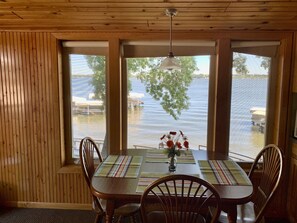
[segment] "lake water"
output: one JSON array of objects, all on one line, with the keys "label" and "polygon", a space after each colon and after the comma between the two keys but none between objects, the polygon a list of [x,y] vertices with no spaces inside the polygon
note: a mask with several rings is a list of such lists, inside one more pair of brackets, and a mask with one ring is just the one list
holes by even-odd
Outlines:
[{"label": "lake water", "polygon": [[[155,101],[149,94],[145,92],[145,86],[138,80],[132,77],[132,91],[144,94],[142,107],[128,111],[128,147],[133,147],[133,145],[140,145],[157,147],[160,141],[160,137],[164,134],[170,131],[176,131],[181,130],[188,136],[191,148],[196,148],[200,145],[206,145],[208,102],[208,79],[198,78],[194,79],[188,90],[188,95],[190,98],[190,108],[182,113],[178,120],[175,120],[164,111],[160,105],[160,101]],[[252,125],[251,120],[250,107],[265,107],[266,103],[267,79],[263,78],[245,78],[243,79],[234,79],[232,85],[232,103],[230,135],[230,150],[248,155],[254,157],[264,145],[264,134],[259,131],[258,128]],[[74,136],[79,137],[90,136],[98,139],[104,139],[105,133],[105,116],[98,114],[94,115],[75,115],[73,120]],[[89,93],[93,92],[93,88],[90,84],[90,77],[81,77],[79,78],[74,78],[72,84],[73,91],[77,97],[88,97]]]}]

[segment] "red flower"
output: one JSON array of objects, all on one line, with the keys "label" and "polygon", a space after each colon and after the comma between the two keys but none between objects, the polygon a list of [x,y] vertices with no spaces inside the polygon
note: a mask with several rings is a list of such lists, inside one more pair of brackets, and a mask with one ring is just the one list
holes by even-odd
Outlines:
[{"label": "red flower", "polygon": [[173,141],[172,140],[168,140],[166,143],[166,144],[168,148],[172,148],[174,145]]},{"label": "red flower", "polygon": [[184,151],[185,149],[188,150],[189,148],[189,143],[187,138],[181,130],[177,131],[179,132],[174,131],[170,131],[169,134],[167,134],[163,135],[160,139],[161,141],[159,144],[159,148],[165,148],[165,153],[168,154],[168,157],[171,157],[176,155],[179,156],[186,151]]},{"label": "red flower", "polygon": [[183,143],[185,148],[187,148],[188,150],[189,146],[189,142],[188,141],[184,141],[184,143]]}]

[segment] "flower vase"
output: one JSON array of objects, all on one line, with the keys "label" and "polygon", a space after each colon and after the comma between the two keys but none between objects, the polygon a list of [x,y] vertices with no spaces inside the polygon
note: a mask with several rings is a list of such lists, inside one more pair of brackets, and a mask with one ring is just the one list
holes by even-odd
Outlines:
[{"label": "flower vase", "polygon": [[177,159],[176,155],[174,155],[170,157],[169,162],[169,172],[175,172],[176,171]]}]

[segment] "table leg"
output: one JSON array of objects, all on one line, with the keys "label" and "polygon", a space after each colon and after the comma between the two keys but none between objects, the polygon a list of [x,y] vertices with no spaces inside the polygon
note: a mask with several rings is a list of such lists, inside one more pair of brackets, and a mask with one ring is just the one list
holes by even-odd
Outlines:
[{"label": "table leg", "polygon": [[235,206],[230,206],[228,209],[227,216],[228,218],[228,222],[231,223],[236,223],[237,221],[237,207]]},{"label": "table leg", "polygon": [[112,223],[114,211],[115,206],[115,202],[112,200],[107,200],[106,203],[106,211],[105,222],[108,223]]}]

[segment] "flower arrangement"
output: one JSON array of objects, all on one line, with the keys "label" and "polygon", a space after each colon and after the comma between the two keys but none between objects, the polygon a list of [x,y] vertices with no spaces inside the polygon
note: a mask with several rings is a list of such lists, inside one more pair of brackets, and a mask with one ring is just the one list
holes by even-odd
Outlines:
[{"label": "flower arrangement", "polygon": [[176,156],[180,156],[181,154],[184,150],[188,150],[189,146],[189,142],[188,141],[187,136],[184,135],[182,131],[177,132],[173,131],[170,131],[169,134],[164,134],[160,139],[161,141],[159,145],[160,148],[165,148],[165,153],[168,154],[168,158]]}]

